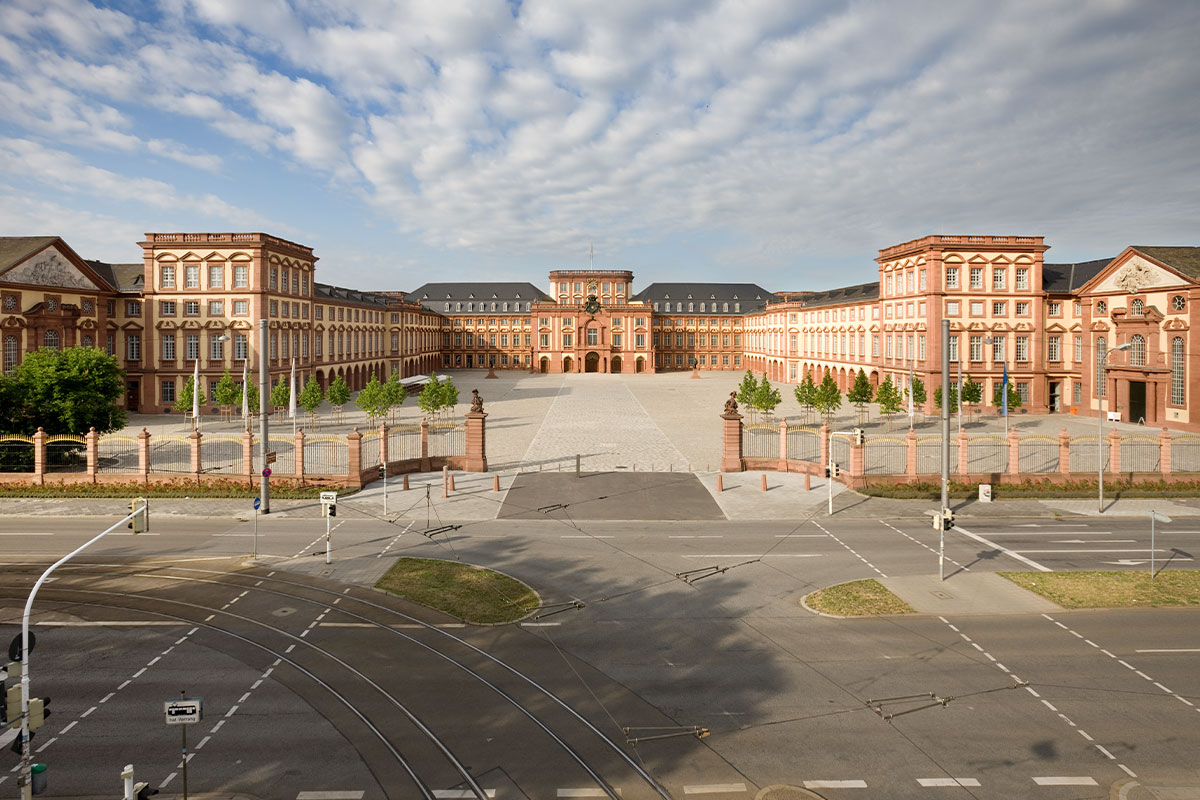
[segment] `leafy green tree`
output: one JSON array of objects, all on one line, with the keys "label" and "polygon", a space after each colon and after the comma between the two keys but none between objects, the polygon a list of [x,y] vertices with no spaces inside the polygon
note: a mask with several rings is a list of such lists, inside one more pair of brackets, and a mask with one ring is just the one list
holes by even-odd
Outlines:
[{"label": "leafy green tree", "polygon": [[847,400],[857,405],[863,405],[871,403],[874,399],[874,389],[866,375],[864,370],[860,369],[850,390],[847,394]]},{"label": "leafy green tree", "polygon": [[914,408],[918,410],[926,405],[928,399],[926,387],[922,379],[918,377],[914,376],[911,387],[912,396],[913,398]]},{"label": "leafy green tree", "polygon": [[439,383],[440,408],[444,409],[447,415],[452,414],[454,409],[458,402],[459,396],[459,390],[448,376],[445,381]]},{"label": "leafy green tree", "polygon": [[[1009,412],[1021,406],[1021,398],[1010,378],[1008,385],[1007,399]],[[1002,393],[1003,391],[1003,381],[996,381],[994,388],[992,403],[997,407],[1001,407],[1004,401]]]},{"label": "leafy green tree", "polygon": [[[177,396],[173,409],[182,414],[189,414],[193,409],[194,376],[188,376],[183,388]],[[202,389],[199,393],[199,405],[202,409],[208,399]]]},{"label": "leafy green tree", "polygon": [[758,384],[754,393],[752,400],[753,407],[769,414],[772,413],[781,401],[781,394],[779,390],[772,387],[764,373],[761,380]]},{"label": "leafy green tree", "polygon": [[964,379],[961,392],[963,405],[968,405],[977,404],[982,402],[983,392],[982,384],[972,380],[968,373]]},{"label": "leafy green tree", "polygon": [[750,410],[752,414],[756,409],[754,401],[758,387],[758,383],[752,371],[748,369],[738,388],[736,398],[741,405]]},{"label": "leafy green tree", "polygon": [[232,414],[234,408],[240,408],[242,394],[241,387],[234,382],[230,373],[227,368],[216,386],[215,395],[215,403],[224,409],[227,421]]},{"label": "leafy green tree", "polygon": [[350,398],[350,391],[343,377],[339,375],[332,380],[326,392],[326,398],[333,408],[334,412],[334,421],[339,422],[343,408]]},{"label": "leafy green tree", "polygon": [[427,416],[432,416],[438,412],[443,406],[443,397],[440,385],[435,374],[431,374],[429,382],[426,383],[417,400],[418,408]]},{"label": "leafy green tree", "polygon": [[[251,382],[246,388],[246,400],[247,408],[251,416],[256,415],[260,413],[260,395],[258,387]],[[240,391],[239,389],[239,404],[240,402]]]},{"label": "leafy green tree", "polygon": [[272,387],[269,398],[271,405],[276,412],[280,412],[289,406],[290,396],[290,389],[289,380],[285,379],[281,379]]},{"label": "leafy green tree", "polygon": [[323,401],[323,393],[319,383],[314,376],[310,375],[305,383],[304,387],[297,397],[297,405],[309,413],[310,417],[310,427],[315,425],[315,413],[317,409]]},{"label": "leafy green tree", "polygon": [[48,434],[85,434],[93,426],[99,434],[121,429],[126,423],[126,412],[115,403],[126,392],[125,375],[115,358],[96,348],[73,347],[60,350],[42,349],[29,353],[11,375],[0,377],[0,432],[32,435],[40,426]]},{"label": "leafy green tree", "polygon": [[367,414],[371,421],[386,414],[388,404],[385,392],[376,375],[372,374],[367,384],[358,394],[355,400],[356,406]]},{"label": "leafy green tree", "polygon": [[805,374],[800,384],[795,388],[794,393],[795,397],[803,412],[804,424],[811,424],[811,415],[817,400],[817,388],[813,380],[811,370]]},{"label": "leafy green tree", "polygon": [[[958,392],[951,386],[949,404],[950,410],[952,414],[958,410]],[[943,406],[942,389],[940,385],[934,389],[934,401],[937,408],[941,410]]]},{"label": "leafy green tree", "polygon": [[384,387],[385,396],[393,423],[395,422],[395,410],[402,406],[407,397],[407,389],[400,381],[400,377],[398,372],[393,372]]},{"label": "leafy green tree", "polygon": [[889,430],[891,425],[892,417],[902,409],[903,399],[899,390],[892,382],[890,374],[879,387],[876,399],[880,408],[880,412],[887,419]]},{"label": "leafy green tree", "polygon": [[842,406],[842,395],[831,372],[827,371],[821,384],[817,389],[815,406],[819,413],[825,415],[827,423],[832,423],[833,414]]}]

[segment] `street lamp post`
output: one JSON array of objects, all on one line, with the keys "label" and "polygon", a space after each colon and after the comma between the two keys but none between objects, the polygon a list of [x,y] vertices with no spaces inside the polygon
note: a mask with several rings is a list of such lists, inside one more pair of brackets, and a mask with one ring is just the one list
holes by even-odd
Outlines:
[{"label": "street lamp post", "polygon": [[1106,350],[1100,362],[1100,373],[1097,384],[1103,391],[1099,392],[1098,403],[1098,437],[1097,441],[1098,477],[1098,513],[1103,513],[1104,509],[1103,497],[1104,493],[1103,481],[1104,467],[1104,457],[1103,426],[1106,409],[1105,404],[1105,399],[1107,395],[1107,379],[1106,375],[1107,365],[1107,356],[1113,352],[1130,349],[1132,343],[1128,342]]}]

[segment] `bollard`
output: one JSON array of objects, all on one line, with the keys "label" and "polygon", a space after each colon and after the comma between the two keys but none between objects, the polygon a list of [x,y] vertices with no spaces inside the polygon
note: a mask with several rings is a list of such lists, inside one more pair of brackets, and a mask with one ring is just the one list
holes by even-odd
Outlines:
[{"label": "bollard", "polygon": [[577,453],[575,461],[575,471],[577,479],[582,476],[580,474],[581,470],[581,455]]},{"label": "bollard", "polygon": [[452,492],[455,490],[455,484],[454,475],[450,473],[449,478],[449,491]]},{"label": "bollard", "polygon": [[716,480],[716,491],[719,493],[723,492],[723,476],[718,473]]},{"label": "bollard", "polygon": [[494,475],[493,484],[493,492],[500,492],[500,487],[499,474]]},{"label": "bollard", "polygon": [[804,491],[811,491],[811,473],[806,472],[804,476]]},{"label": "bollard", "polygon": [[403,488],[406,492],[410,488],[409,483],[409,477],[406,472],[403,476]]},{"label": "bollard", "polygon": [[761,477],[761,491],[767,491],[767,478],[764,473]]}]

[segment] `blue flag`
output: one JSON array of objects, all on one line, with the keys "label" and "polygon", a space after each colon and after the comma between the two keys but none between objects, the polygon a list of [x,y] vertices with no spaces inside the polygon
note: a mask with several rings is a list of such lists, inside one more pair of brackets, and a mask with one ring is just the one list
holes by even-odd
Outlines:
[{"label": "blue flag", "polygon": [[1006,361],[1003,367],[1002,409],[1003,416],[1008,416],[1008,397],[1009,385]]}]

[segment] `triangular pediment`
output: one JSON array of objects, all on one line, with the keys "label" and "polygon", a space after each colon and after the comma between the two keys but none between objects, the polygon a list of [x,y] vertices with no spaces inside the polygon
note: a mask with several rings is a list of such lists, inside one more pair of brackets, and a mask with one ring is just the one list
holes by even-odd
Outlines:
[{"label": "triangular pediment", "polygon": [[1135,294],[1158,288],[1186,286],[1192,283],[1188,278],[1173,270],[1156,263],[1134,250],[1129,248],[1082,288],[1081,293],[1088,294],[1113,293],[1126,294]]},{"label": "triangular pediment", "polygon": [[62,249],[59,244],[55,243],[41,250],[0,274],[0,282],[92,291],[104,291],[103,287],[75,263],[70,254]]}]

